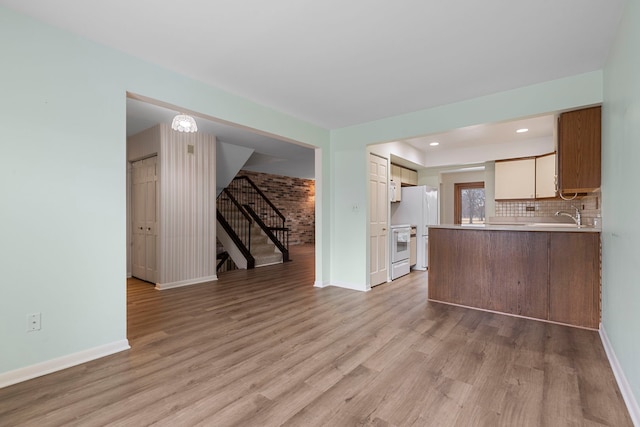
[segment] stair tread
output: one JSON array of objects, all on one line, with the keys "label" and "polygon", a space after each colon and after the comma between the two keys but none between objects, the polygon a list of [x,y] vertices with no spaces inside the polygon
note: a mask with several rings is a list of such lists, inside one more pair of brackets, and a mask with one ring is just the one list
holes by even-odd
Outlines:
[{"label": "stair tread", "polygon": [[255,267],[259,267],[283,262],[282,254],[280,253],[275,253],[277,254],[273,254],[266,256],[255,257]]},{"label": "stair tread", "polygon": [[[231,227],[242,235],[241,240],[249,240],[250,252],[255,260],[255,266],[260,266],[274,264],[283,262],[284,258],[283,254],[271,240],[255,220],[247,220],[247,216],[242,214],[242,209],[239,209],[225,216],[226,220]],[[230,191],[240,192],[234,198],[242,205],[248,205],[252,207],[248,211],[253,210],[262,220],[269,224],[273,224],[274,218],[276,222],[281,216],[276,209],[273,213],[270,208],[261,204],[257,205],[248,198],[247,194],[258,193],[246,184],[235,186]],[[231,202],[231,198],[225,195],[218,200],[225,201],[228,206]],[[246,176],[239,178],[234,178],[233,182],[241,182],[240,179],[244,179],[251,182]],[[233,205],[229,207],[233,210]]]}]

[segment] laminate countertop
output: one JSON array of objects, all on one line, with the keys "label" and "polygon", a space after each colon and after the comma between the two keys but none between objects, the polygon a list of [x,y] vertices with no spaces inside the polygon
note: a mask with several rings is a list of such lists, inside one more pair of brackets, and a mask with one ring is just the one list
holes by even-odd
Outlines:
[{"label": "laminate countertop", "polygon": [[476,224],[468,225],[450,224],[430,225],[429,228],[455,229],[460,230],[480,230],[503,231],[545,232],[563,232],[596,233],[602,232],[600,228],[595,228],[591,226],[584,226],[578,227],[572,224],[526,223],[520,223],[518,224]]}]

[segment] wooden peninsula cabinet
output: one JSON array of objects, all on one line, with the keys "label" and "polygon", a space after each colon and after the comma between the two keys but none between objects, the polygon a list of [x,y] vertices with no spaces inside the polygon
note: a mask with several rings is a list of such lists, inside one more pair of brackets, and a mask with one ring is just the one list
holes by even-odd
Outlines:
[{"label": "wooden peninsula cabinet", "polygon": [[591,192],[600,187],[601,183],[601,107],[593,107],[584,109],[562,113],[558,121],[558,179],[559,189],[565,193],[580,193]]},{"label": "wooden peninsula cabinet", "polygon": [[519,226],[517,230],[481,228],[430,227],[429,236],[429,255],[428,296],[429,300],[442,302],[595,329],[599,327],[600,315],[599,232],[527,231],[527,226]]},{"label": "wooden peninsula cabinet", "polygon": [[549,238],[549,320],[558,322],[598,329],[600,320],[600,248],[599,233],[553,233]]}]

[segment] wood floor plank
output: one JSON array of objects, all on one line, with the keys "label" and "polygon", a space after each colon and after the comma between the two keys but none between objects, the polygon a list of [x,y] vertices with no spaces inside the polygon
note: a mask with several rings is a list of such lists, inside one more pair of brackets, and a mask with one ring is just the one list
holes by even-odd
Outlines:
[{"label": "wood floor plank", "polygon": [[596,332],[472,310],[427,301],[427,272],[415,272],[365,293],[332,287],[314,289],[314,255],[312,246],[293,247],[292,262],[248,271],[242,270],[220,273],[219,281],[158,292],[151,284],[134,279],[128,280],[128,312],[127,333],[132,349],[0,390],[0,426],[233,426],[471,426],[628,426],[632,425]]}]

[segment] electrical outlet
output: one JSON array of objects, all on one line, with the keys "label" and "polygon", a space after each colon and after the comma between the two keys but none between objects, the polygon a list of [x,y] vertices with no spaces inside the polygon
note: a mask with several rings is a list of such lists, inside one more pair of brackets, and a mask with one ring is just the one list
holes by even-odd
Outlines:
[{"label": "electrical outlet", "polygon": [[34,313],[27,316],[28,320],[28,325],[27,330],[28,332],[35,331],[39,331],[41,328],[41,313]]}]

